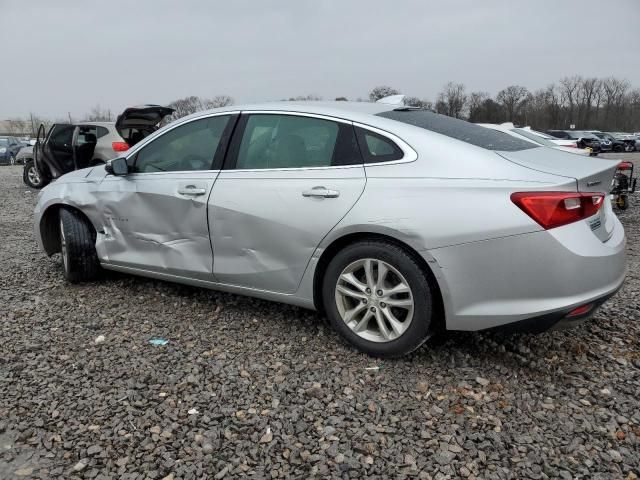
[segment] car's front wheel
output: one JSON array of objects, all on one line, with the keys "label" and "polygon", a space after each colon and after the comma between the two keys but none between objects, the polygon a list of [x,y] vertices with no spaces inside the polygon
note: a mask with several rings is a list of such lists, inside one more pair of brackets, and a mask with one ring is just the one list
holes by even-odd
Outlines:
[{"label": "car's front wheel", "polygon": [[391,242],[374,240],[355,243],[341,250],[329,263],[323,281],[323,300],[326,313],[331,324],[346,340],[365,353],[380,357],[396,357],[407,354],[421,346],[429,337],[432,331],[433,294],[428,278],[414,257],[401,247]]},{"label": "car's front wheel", "polygon": [[94,280],[99,276],[101,270],[95,247],[96,235],[95,231],[86,218],[77,211],[61,207],[59,214],[59,224],[60,246],[64,275],[67,280],[73,283]]}]

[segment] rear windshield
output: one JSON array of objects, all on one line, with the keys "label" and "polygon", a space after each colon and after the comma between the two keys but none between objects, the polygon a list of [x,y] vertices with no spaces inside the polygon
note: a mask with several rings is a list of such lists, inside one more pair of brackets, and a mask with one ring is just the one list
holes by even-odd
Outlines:
[{"label": "rear windshield", "polygon": [[496,151],[519,151],[538,147],[530,142],[518,139],[506,133],[486,128],[461,120],[424,110],[411,110],[405,111],[396,110],[379,113],[376,115],[419,127],[483,148]]}]

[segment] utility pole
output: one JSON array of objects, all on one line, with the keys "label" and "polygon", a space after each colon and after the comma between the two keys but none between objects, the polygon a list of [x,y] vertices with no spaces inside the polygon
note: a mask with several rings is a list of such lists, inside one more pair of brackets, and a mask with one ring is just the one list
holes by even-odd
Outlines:
[{"label": "utility pole", "polygon": [[71,123],[69,124],[73,123],[72,121],[70,112],[68,112],[69,123]]}]

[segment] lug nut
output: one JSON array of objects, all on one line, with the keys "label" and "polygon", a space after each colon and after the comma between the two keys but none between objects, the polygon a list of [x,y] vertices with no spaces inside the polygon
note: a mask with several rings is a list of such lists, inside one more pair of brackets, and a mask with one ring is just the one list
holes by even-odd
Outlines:
[{"label": "lug nut", "polygon": [[370,294],[371,293],[371,289],[370,288],[366,288],[366,293]]},{"label": "lug nut", "polygon": [[377,294],[378,296],[382,296],[383,295],[383,291],[381,290],[377,290]]},{"label": "lug nut", "polygon": [[386,306],[387,305],[383,302],[381,302],[380,305],[381,308],[385,308]]},{"label": "lug nut", "polygon": [[376,308],[375,307],[371,307],[371,311],[374,312],[376,311]]},{"label": "lug nut", "polygon": [[369,303],[368,302],[366,298],[364,299],[362,299],[362,303],[365,304]]}]

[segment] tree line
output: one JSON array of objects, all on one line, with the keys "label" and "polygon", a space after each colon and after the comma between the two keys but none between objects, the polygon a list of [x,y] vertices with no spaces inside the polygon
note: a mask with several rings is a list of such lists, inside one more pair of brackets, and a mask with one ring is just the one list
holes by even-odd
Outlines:
[{"label": "tree line", "polygon": [[[640,132],[640,88],[634,88],[628,80],[613,77],[601,78],[576,76],[565,77],[543,88],[533,91],[519,85],[508,86],[493,96],[484,91],[468,91],[463,83],[448,82],[437,95],[434,101],[416,96],[405,96],[405,104],[432,110],[438,113],[476,123],[496,123],[511,122],[521,125],[528,125],[537,130],[556,129],[567,129],[574,125],[576,129],[594,129],[606,131]],[[189,96],[172,101],[167,105],[175,110],[165,123],[199,111],[234,104],[234,99],[228,95],[218,95],[210,98],[195,96]],[[26,119],[16,118],[3,122],[8,134],[35,136],[39,125],[44,122],[46,129],[54,122],[32,113]],[[115,121],[116,117],[110,110],[97,105],[80,118],[74,119],[70,115],[55,122],[94,121]],[[370,91],[368,98],[356,97],[355,101],[375,101],[386,96],[400,94],[400,90],[387,86],[377,86]],[[282,100],[303,101],[322,100],[321,96],[309,94],[290,97]],[[348,101],[346,96],[338,96],[335,101]]]},{"label": "tree line", "polygon": [[[529,125],[538,130],[555,129],[567,129],[574,125],[576,129],[593,129],[605,131],[618,131],[635,132],[640,131],[640,88],[633,88],[630,81],[613,77],[602,78],[577,76],[566,77],[545,87],[532,92],[523,86],[513,85],[504,88],[493,97],[488,92],[478,91],[468,92],[463,83],[448,82],[438,94],[434,102],[416,97],[406,97],[404,103],[434,110],[438,113],[467,120],[476,123],[496,123],[511,122],[522,125]],[[388,95],[400,94],[399,90],[386,86],[373,88],[369,96],[371,102]]]}]

